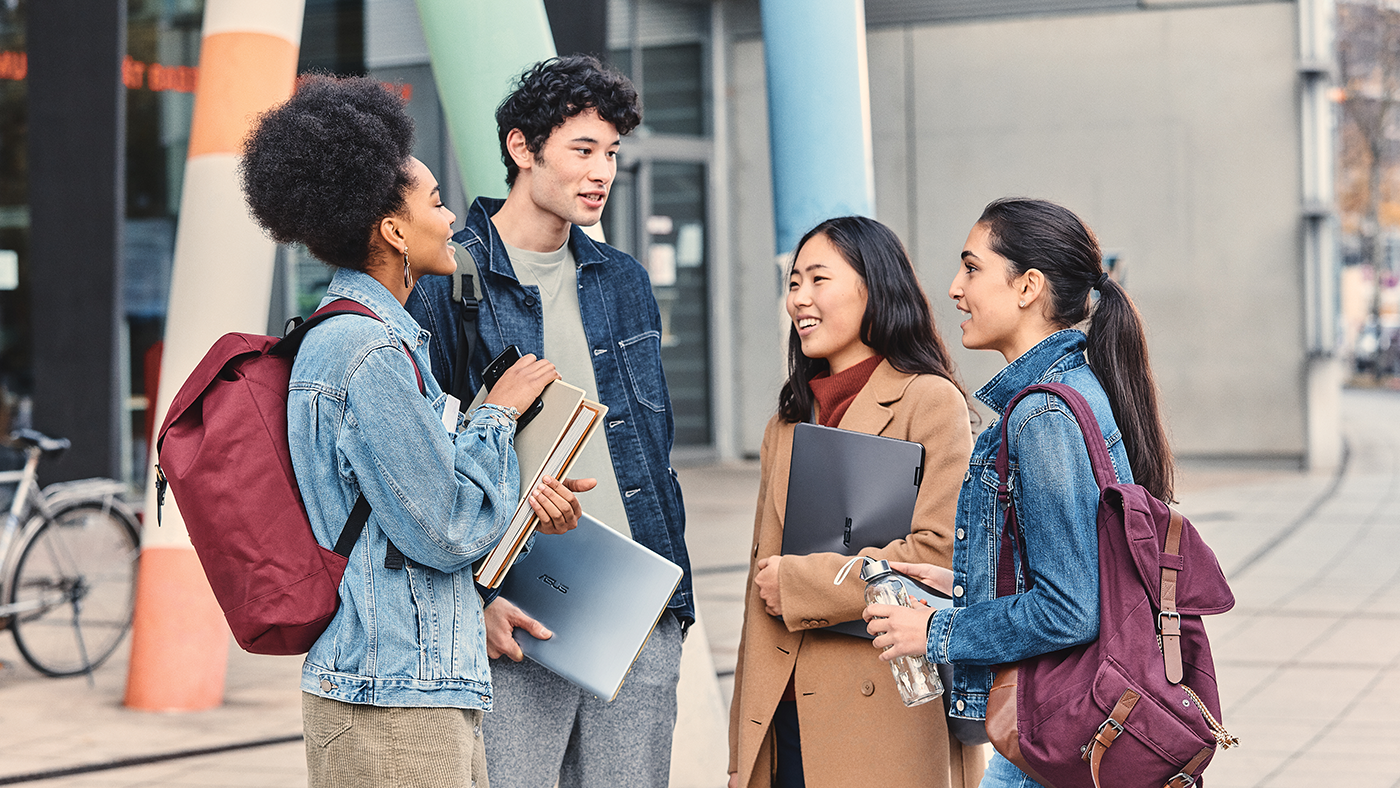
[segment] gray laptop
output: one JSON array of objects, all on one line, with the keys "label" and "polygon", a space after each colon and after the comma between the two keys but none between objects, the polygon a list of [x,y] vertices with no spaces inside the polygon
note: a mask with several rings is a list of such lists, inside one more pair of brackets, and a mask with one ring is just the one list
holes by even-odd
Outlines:
[{"label": "gray laptop", "polygon": [[683,574],[680,567],[584,513],[577,528],[561,535],[538,534],[529,553],[512,568],[501,585],[501,595],[554,632],[549,640],[538,640],[519,629],[515,634],[526,656],[598,697],[612,700],[677,588]]},{"label": "gray laptop", "polygon": [[[854,555],[866,547],[880,547],[909,536],[924,463],[924,447],[919,443],[805,423],[796,425],[793,442],[782,549],[783,554],[804,555],[823,551]],[[864,620],[834,624],[826,629],[869,638]],[[912,580],[906,586],[914,591]]]}]

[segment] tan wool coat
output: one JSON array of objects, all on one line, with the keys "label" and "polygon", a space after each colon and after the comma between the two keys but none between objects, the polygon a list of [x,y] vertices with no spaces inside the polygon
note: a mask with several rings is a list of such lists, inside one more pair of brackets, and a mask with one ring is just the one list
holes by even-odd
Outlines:
[{"label": "tan wool coat", "polygon": [[[847,557],[832,553],[783,557],[778,570],[783,620],[768,615],[753,580],[758,559],[780,553],[794,426],[774,417],[766,428],[761,451],[761,479],[742,632],[731,708],[729,772],[738,772],[738,786],[769,788],[772,783],[774,739],[770,723],[790,676],[794,677],[806,784],[810,788],[874,785],[886,787],[974,788],[980,781],[986,757],[980,747],[965,748],[947,732],[943,703],[936,701],[912,708],[903,706],[889,666],[866,639],[818,630],[822,625],[861,618],[864,585],[854,571],[839,588],[832,581]],[[840,428],[919,442],[925,447],[925,469],[909,537],[861,554],[884,559],[951,566],[956,503],[972,448],[968,406],[955,386],[940,376],[903,374],[882,361],[842,418]]]}]

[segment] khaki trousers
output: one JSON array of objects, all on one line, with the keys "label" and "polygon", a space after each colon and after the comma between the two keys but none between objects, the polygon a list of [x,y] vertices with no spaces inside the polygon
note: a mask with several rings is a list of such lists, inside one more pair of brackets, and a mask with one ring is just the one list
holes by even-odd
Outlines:
[{"label": "khaki trousers", "polygon": [[381,707],[344,703],[303,692],[303,719],[310,788],[489,788],[482,731],[483,712],[474,709]]}]

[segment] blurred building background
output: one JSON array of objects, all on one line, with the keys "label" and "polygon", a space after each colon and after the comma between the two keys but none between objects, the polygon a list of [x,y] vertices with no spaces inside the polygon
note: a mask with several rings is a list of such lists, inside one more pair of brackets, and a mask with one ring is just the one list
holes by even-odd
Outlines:
[{"label": "blurred building background", "polygon": [[[1342,283],[1334,181],[1338,102],[1364,89],[1338,85],[1333,3],[1321,0],[865,0],[876,211],[907,243],[969,388],[979,387],[1003,363],[998,355],[961,350],[957,315],[946,295],[967,232],[987,201],[1006,195],[1042,196],[1073,207],[1094,228],[1144,315],[1176,451],[1183,456],[1328,466],[1340,458],[1337,401],[1348,341],[1365,333],[1344,324]],[[101,0],[121,10],[124,64],[112,73],[71,73],[43,88],[103,97],[120,85],[117,114],[95,119],[97,138],[116,142],[114,186],[83,195],[94,208],[65,213],[65,196],[92,190],[85,179],[30,180],[29,152],[45,102],[28,71],[31,41],[97,22],[42,20],[36,0],[0,0],[0,416],[76,440],[55,476],[115,475],[139,484],[144,480],[151,350],[162,334],[198,50],[203,0]],[[679,456],[694,461],[756,455],[784,370],[783,274],[775,244],[760,0],[556,0],[546,3],[559,52],[595,52],[632,76],[644,99],[644,126],[625,141],[603,228],[609,240],[647,265],[665,322],[664,361],[675,408]],[[402,89],[418,127],[417,155],[440,177],[449,207],[463,216],[469,195],[503,196],[504,184],[465,184],[457,173],[414,0],[307,0],[300,68],[373,75]],[[297,248],[280,250],[270,332],[280,332],[282,316],[312,311],[330,275]],[[108,247],[49,243],[36,258],[32,243],[46,210],[52,239],[91,222],[101,207],[119,219]],[[1345,197],[1346,237],[1390,238],[1400,221],[1400,204],[1386,199],[1370,214]],[[1400,244],[1384,245],[1383,262],[1348,239],[1347,259],[1392,282]],[[86,344],[52,339],[54,325],[73,326],[110,365],[74,362]],[[77,287],[104,275],[116,283],[95,296]]]}]

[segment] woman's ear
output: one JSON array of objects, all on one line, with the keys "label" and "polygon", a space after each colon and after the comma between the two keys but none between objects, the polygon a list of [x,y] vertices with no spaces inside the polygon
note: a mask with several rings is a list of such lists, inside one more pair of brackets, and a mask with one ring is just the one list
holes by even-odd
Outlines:
[{"label": "woman's ear", "polygon": [[508,133],[506,141],[506,148],[515,163],[520,170],[530,170],[535,162],[535,154],[530,151],[525,134],[518,128],[513,128]]},{"label": "woman's ear", "polygon": [[1035,304],[1045,291],[1047,282],[1043,273],[1037,269],[1031,268],[1021,275],[1016,281],[1019,298],[1019,306],[1028,308]]},{"label": "woman's ear", "polygon": [[402,220],[397,217],[390,215],[381,219],[377,226],[379,236],[385,243],[399,255],[406,254],[407,246]]}]

